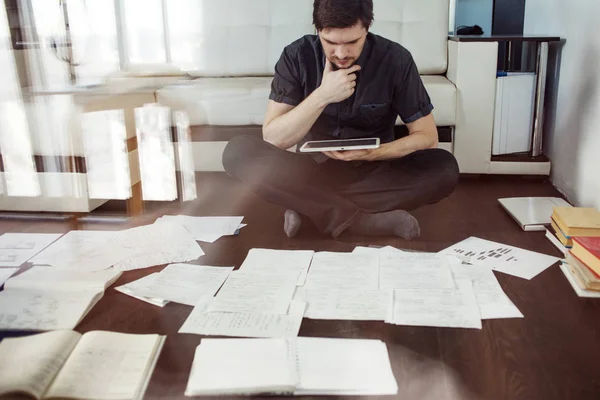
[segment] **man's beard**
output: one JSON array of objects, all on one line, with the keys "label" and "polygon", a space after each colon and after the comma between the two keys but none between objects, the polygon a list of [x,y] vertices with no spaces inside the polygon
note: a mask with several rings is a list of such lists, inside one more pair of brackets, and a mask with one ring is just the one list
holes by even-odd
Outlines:
[{"label": "man's beard", "polygon": [[[342,67],[338,66],[338,65],[334,59],[334,61],[330,60],[331,63],[334,70],[345,69],[347,69],[351,67],[356,63],[356,59],[347,59],[349,62],[345,65]],[[336,60],[339,61],[341,60]]]}]

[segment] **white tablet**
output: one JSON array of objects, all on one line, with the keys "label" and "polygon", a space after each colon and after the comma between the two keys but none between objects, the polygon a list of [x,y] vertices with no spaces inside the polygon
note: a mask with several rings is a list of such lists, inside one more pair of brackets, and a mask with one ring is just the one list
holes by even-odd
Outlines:
[{"label": "white tablet", "polygon": [[307,142],[301,146],[300,151],[305,153],[310,152],[340,151],[348,150],[375,149],[380,147],[380,138],[362,138],[360,139],[332,140],[316,141],[311,141]]}]

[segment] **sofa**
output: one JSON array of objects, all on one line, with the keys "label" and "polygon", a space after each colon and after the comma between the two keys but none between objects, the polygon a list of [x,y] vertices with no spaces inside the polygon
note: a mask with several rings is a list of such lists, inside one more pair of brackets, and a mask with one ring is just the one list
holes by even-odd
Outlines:
[{"label": "sofa", "polygon": [[[246,127],[255,134],[259,134],[265,111],[275,64],[285,46],[303,35],[316,33],[312,21],[312,0],[227,0],[223,1],[201,0],[188,0],[191,13],[203,16],[199,23],[178,26],[178,32],[185,32],[186,41],[195,43],[185,51],[174,51],[173,63],[196,78],[189,83],[164,87],[156,92],[157,101],[174,109],[186,111],[190,118],[190,124],[198,127],[194,149],[197,170],[221,171],[220,154],[226,143],[228,135],[218,136],[219,129],[227,130],[233,127]],[[370,31],[398,42],[411,51],[435,108],[433,112],[438,127],[447,127],[449,132],[440,142],[440,146],[456,155],[462,173],[544,174],[549,172],[549,164],[532,168],[524,163],[498,163],[491,160],[498,42],[475,43],[450,41],[448,36],[449,7],[448,0],[374,0],[375,21]],[[210,133],[202,137],[207,128]]]},{"label": "sofa", "polygon": [[[142,77],[157,71],[179,71],[180,76],[170,81],[149,85],[135,74],[120,74],[110,79],[120,90],[104,89],[110,96],[78,94],[71,100],[85,111],[124,109],[128,158],[130,167],[132,192],[140,209],[140,178],[133,109],[147,102],[156,102],[187,114],[192,126],[192,153],[196,171],[223,171],[221,156],[229,138],[239,134],[260,135],[275,65],[285,46],[304,35],[316,33],[312,21],[313,0],[177,0],[177,7],[167,8],[165,19],[165,42],[169,50],[169,64],[145,66]],[[455,154],[462,174],[516,174],[549,175],[550,161],[532,162],[494,159],[491,154],[493,135],[498,41],[474,42],[452,40],[449,36],[449,0],[374,0],[375,21],[370,31],[396,41],[410,50],[435,108],[433,114],[440,132],[440,147]],[[0,210],[86,212],[102,204],[105,200],[91,198],[87,185],[88,177],[85,168],[63,168],[59,166],[37,172],[40,181],[41,195],[35,197],[0,194]],[[61,130],[59,135],[33,134],[31,146],[34,156],[47,159],[85,162],[79,129],[80,123],[74,121],[73,129]],[[55,187],[62,188],[59,193],[52,193]],[[150,93],[148,86],[159,88]],[[404,123],[398,118],[398,127]]]}]

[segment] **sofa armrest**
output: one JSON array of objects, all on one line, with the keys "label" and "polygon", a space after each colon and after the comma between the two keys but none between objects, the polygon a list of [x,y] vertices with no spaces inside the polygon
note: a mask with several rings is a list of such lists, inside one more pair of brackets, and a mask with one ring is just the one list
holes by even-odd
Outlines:
[{"label": "sofa armrest", "polygon": [[457,86],[457,111],[454,142],[454,154],[457,159],[461,173],[489,173],[491,156],[495,101],[498,42],[460,42],[449,40],[448,45],[448,63],[447,78]]}]

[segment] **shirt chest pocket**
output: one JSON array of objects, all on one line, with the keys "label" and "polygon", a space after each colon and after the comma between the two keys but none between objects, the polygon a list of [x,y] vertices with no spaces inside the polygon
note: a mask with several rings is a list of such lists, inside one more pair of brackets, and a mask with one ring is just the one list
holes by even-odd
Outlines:
[{"label": "shirt chest pocket", "polygon": [[389,103],[378,103],[376,104],[366,104],[360,106],[360,115],[361,119],[364,123],[371,124],[375,124],[379,123],[389,115],[390,111],[390,107]]}]

